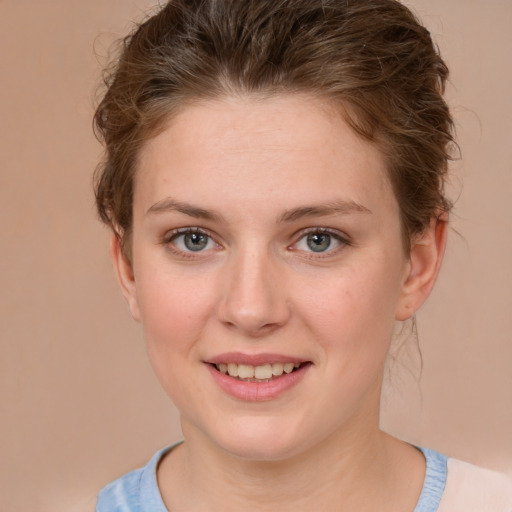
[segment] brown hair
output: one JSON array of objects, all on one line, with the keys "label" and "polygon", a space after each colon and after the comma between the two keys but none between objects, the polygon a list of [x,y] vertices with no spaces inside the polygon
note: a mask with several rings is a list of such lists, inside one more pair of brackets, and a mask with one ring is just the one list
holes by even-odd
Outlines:
[{"label": "brown hair", "polygon": [[118,234],[128,255],[132,221],[132,200],[137,157],[142,145],[159,131],[177,109],[191,101],[235,94],[271,94],[305,92],[334,100],[356,132],[377,144],[386,159],[390,179],[400,208],[404,246],[408,250],[412,236],[419,233],[437,216],[451,207],[443,192],[452,137],[453,123],[447,106],[442,97],[448,71],[427,31],[407,8],[395,0],[171,0],[155,15],[148,19],[123,41],[121,54],[106,80],[107,89],[94,117],[97,135],[106,145],[106,159],[97,169],[95,182],[96,202],[101,219]]}]

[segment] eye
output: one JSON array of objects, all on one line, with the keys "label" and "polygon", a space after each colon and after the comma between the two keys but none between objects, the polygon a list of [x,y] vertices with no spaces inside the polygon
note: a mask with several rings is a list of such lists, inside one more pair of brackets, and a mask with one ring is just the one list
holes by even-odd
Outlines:
[{"label": "eye", "polygon": [[210,249],[213,249],[216,245],[212,238],[207,234],[203,232],[189,229],[190,230],[176,232],[169,237],[168,243],[171,243],[177,250],[184,252],[199,252]]},{"label": "eye", "polygon": [[321,253],[332,252],[344,245],[349,245],[347,240],[340,235],[339,234],[321,229],[315,229],[305,234],[294,244],[293,249],[311,253]]},{"label": "eye", "polygon": [[314,252],[323,252],[329,249],[332,243],[332,239],[331,235],[324,233],[314,233],[306,236],[306,243],[308,247]]}]

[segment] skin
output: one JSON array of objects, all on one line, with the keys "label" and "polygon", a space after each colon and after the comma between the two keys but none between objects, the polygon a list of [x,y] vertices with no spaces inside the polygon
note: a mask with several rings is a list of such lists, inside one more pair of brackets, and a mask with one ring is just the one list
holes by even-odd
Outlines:
[{"label": "skin", "polygon": [[[375,146],[357,136],[329,104],[310,96],[286,95],[264,99],[252,97],[227,98],[188,105],[141,151],[136,179],[133,209],[132,263],[125,258],[114,235],[111,254],[133,317],[143,325],[149,356],[158,378],[181,413],[185,443],[166,456],[158,469],[158,481],[165,504],[171,510],[276,510],[351,510],[412,511],[421,491],[426,463],[418,450],[381,432],[378,423],[383,369],[396,320],[405,320],[414,314],[430,292],[438,272],[446,237],[445,222],[436,221],[412,241],[412,250],[407,255],[401,242],[399,208],[388,180],[382,156]],[[217,387],[205,362],[219,354],[235,351],[247,354],[281,354],[312,363],[299,383],[276,398],[259,402],[239,400]],[[201,251],[189,251],[183,231],[191,228],[206,235],[207,246]],[[306,235],[328,229],[331,245],[323,252],[313,251]]]}]

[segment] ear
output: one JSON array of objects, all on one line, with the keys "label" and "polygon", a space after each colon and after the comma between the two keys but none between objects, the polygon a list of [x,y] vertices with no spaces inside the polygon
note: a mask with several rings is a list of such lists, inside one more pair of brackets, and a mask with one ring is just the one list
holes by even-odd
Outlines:
[{"label": "ear", "polygon": [[110,250],[110,254],[117,277],[119,283],[123,294],[128,303],[132,317],[137,321],[140,322],[140,312],[137,297],[137,292],[134,274],[132,264],[126,257],[122,249],[119,238],[114,232],[111,237]]},{"label": "ear", "polygon": [[427,229],[412,240],[410,253],[405,278],[396,312],[396,320],[404,321],[413,316],[430,294],[439,272],[445,249],[447,238],[447,228],[448,224],[447,215],[443,215],[433,219]]}]

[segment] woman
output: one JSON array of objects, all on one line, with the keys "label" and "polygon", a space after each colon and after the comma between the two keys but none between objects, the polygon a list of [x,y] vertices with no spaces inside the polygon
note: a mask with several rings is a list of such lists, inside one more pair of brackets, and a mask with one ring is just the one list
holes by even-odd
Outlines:
[{"label": "woman", "polygon": [[108,153],[98,173],[96,195],[100,217],[113,229],[111,257],[133,317],[143,325],[149,356],[159,380],[180,411],[185,442],[157,453],[147,466],[111,484],[101,492],[96,510],[295,510],[378,511],[508,510],[511,496],[502,478],[396,439],[379,430],[379,404],[383,370],[396,322],[411,320],[434,286],[443,255],[450,204],[443,191],[452,138],[452,119],[442,95],[448,71],[426,31],[403,5],[393,0],[187,1],[171,1],[127,38],[94,121]]}]

